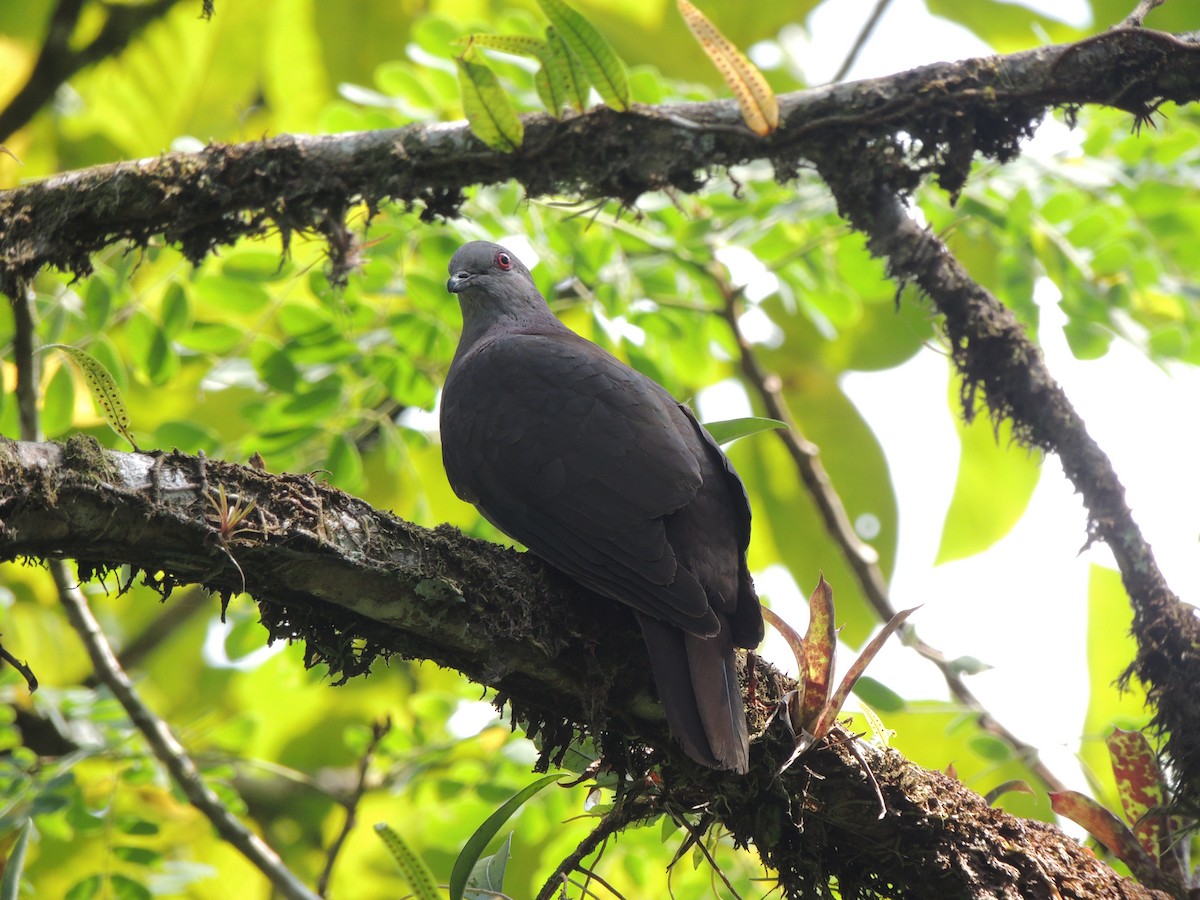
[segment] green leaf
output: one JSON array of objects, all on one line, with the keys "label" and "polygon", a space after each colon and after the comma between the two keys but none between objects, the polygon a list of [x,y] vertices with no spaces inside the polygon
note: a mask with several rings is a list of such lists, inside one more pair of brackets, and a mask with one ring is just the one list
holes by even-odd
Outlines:
[{"label": "green leaf", "polygon": [[595,87],[606,104],[620,111],[627,111],[630,107],[630,91],[626,67],[607,40],[578,12],[560,0],[537,0],[540,6],[565,43],[578,59],[589,80]]},{"label": "green leaf", "polygon": [[787,429],[786,423],[776,419],[764,417],[743,417],[727,420],[721,420],[709,423],[704,423],[704,427],[718,444],[724,445],[746,436],[769,430]]},{"label": "green leaf", "polygon": [[547,47],[546,42],[532,36],[524,35],[470,34],[457,39],[452,43],[467,47],[476,46],[512,54],[539,59],[543,59]]},{"label": "green leaf", "polygon": [[326,466],[330,472],[330,481],[344,489],[353,491],[361,486],[364,472],[362,458],[355,444],[343,434],[334,434],[326,458]]},{"label": "green leaf", "polygon": [[100,875],[91,875],[75,884],[64,894],[64,900],[90,900],[100,895],[102,880]]},{"label": "green leaf", "polygon": [[149,889],[140,882],[120,874],[111,874],[109,878],[110,893],[107,895],[115,900],[151,900],[152,895]]},{"label": "green leaf", "polygon": [[190,321],[190,306],[186,293],[181,285],[177,282],[171,282],[163,296],[161,315],[164,330],[169,338],[175,338],[185,331]]},{"label": "green leaf", "polygon": [[91,393],[94,402],[111,428],[118,434],[127,440],[136,451],[138,448],[130,430],[130,419],[122,396],[114,380],[105,367],[85,351],[64,344],[48,344],[47,348],[59,349],[66,353],[78,366]]},{"label": "green leaf", "polygon": [[547,775],[525,787],[507,801],[480,826],[468,841],[454,863],[449,884],[450,900],[463,900],[465,890],[468,880],[485,848],[502,826],[524,803],[550,784],[559,781],[560,775]]},{"label": "green leaf", "polygon": [[73,427],[75,402],[74,381],[69,366],[64,365],[59,367],[43,389],[41,417],[42,428],[46,435],[54,437],[64,434]]},{"label": "green leaf", "polygon": [[507,863],[511,855],[512,834],[510,833],[495,854],[481,859],[476,863],[470,875],[465,893],[466,900],[490,900],[502,894],[504,877]]},{"label": "green leaf", "polygon": [[519,148],[523,139],[523,126],[508,97],[500,86],[495,75],[487,65],[473,60],[476,54],[469,48],[463,55],[454,59],[458,69],[464,112],[473,133],[489,147],[504,152],[513,152]]},{"label": "green leaf", "polygon": [[262,310],[270,301],[270,295],[260,283],[245,278],[223,275],[207,275],[197,278],[192,286],[193,292],[201,307],[207,311],[218,310],[231,313],[254,313]]},{"label": "green leaf", "polygon": [[186,332],[179,336],[178,343],[184,347],[199,352],[221,354],[228,352],[243,340],[244,334],[242,330],[230,324],[214,322],[196,322]]},{"label": "green leaf", "polygon": [[[1004,420],[996,430],[986,415],[980,414],[968,425],[959,416],[955,425],[962,445],[954,492],[945,519],[935,565],[960,559],[985,551],[1008,534],[1025,512],[1040,477],[1040,453],[1019,446],[1012,439],[1011,421]],[[956,391],[951,403],[958,403]]]},{"label": "green leaf", "polygon": [[[546,79],[548,89],[555,100],[556,105],[546,104],[552,113],[557,116],[565,104],[577,112],[583,112],[586,107],[589,85],[588,76],[580,60],[571,50],[554,26],[546,26],[546,55],[543,60],[543,68],[538,74]],[[535,76],[535,87],[539,80]],[[546,103],[546,96],[541,97]]]},{"label": "green leaf", "polygon": [[396,861],[416,900],[439,900],[437,888],[432,874],[424,860],[410,848],[408,844],[394,831],[384,823],[379,823],[374,826],[376,832],[384,842]]},{"label": "green leaf", "polygon": [[84,307],[85,319],[90,330],[97,332],[102,330],[108,323],[113,304],[113,290],[103,277],[93,276],[88,282],[84,297]]},{"label": "green leaf", "polygon": [[27,817],[20,826],[16,840],[5,864],[3,875],[0,879],[0,900],[18,900],[19,890],[29,839],[32,828],[32,821]]}]

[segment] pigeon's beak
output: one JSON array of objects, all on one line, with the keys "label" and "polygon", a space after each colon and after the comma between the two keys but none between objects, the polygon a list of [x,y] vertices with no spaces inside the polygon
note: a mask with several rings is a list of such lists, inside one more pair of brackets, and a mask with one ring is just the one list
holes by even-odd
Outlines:
[{"label": "pigeon's beak", "polygon": [[463,290],[469,285],[471,277],[471,273],[465,271],[461,271],[454,274],[448,279],[446,287],[449,293],[457,294]]}]

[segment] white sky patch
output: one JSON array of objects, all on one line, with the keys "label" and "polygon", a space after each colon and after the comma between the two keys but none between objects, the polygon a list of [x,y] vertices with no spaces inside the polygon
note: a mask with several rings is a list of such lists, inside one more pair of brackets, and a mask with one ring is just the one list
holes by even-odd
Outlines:
[{"label": "white sky patch", "polygon": [[745,288],[744,295],[751,303],[757,302],[777,292],[780,286],[779,279],[748,249],[737,246],[725,246],[717,249],[714,255],[729,271],[733,286]]},{"label": "white sky patch", "polygon": [[257,668],[273,656],[283,651],[287,645],[287,641],[277,641],[273,644],[263,646],[235,660],[230,658],[226,649],[226,639],[232,626],[222,622],[216,617],[209,621],[202,650],[202,655],[207,665],[216,668],[233,669],[241,671],[249,671]]},{"label": "white sky patch", "polygon": [[767,71],[779,68],[785,61],[785,54],[777,41],[759,41],[751,46],[747,52],[748,58],[759,68]]},{"label": "white sky patch", "polygon": [[458,739],[467,739],[478,734],[492,723],[500,721],[500,717],[495,708],[489,703],[485,701],[462,700],[446,722],[447,731],[454,737]]},{"label": "white sky patch", "polygon": [[624,340],[640,347],[645,346],[646,332],[639,326],[635,325],[623,316],[609,317],[602,315],[596,315],[596,320],[610,340],[617,342]]},{"label": "white sky patch", "polygon": [[437,435],[440,431],[440,411],[441,391],[439,389],[434,410],[426,410],[412,406],[405,408],[397,418],[397,425],[423,432],[430,435]]},{"label": "white sky patch", "polygon": [[777,348],[783,344],[785,337],[783,330],[777,326],[763,310],[755,305],[746,309],[738,318],[739,329],[751,344],[765,346],[769,348]]},{"label": "white sky patch", "polygon": [[752,416],[753,412],[748,394],[743,384],[736,379],[727,379],[700,390],[695,399],[696,411],[701,422],[707,422]]}]

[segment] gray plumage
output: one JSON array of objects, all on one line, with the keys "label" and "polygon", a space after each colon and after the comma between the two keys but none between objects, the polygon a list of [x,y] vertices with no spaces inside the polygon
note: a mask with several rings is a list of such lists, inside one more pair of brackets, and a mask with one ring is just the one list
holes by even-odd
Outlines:
[{"label": "gray plumage", "polygon": [[447,289],[459,296],[464,322],[462,336],[445,384],[441,412],[443,459],[454,492],[474,505],[496,527],[587,588],[632,606],[640,623],[671,732],[691,758],[709,767],[748,771],[747,729],[734,661],[734,646],[754,648],[764,636],[761,609],[744,559],[750,532],[750,510],[744,488],[721,450],[690,412],[657,384],[559,323],[537,290],[527,269],[505,247],[474,241],[459,249],[450,262]]}]

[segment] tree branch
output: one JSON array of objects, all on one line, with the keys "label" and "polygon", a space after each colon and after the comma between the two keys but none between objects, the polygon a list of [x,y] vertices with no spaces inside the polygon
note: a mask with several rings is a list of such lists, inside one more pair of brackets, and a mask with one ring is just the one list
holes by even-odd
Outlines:
[{"label": "tree branch", "polygon": [[[1121,878],[1051,825],[1018,819],[994,809],[955,780],[918,768],[894,752],[859,745],[888,804],[882,821],[872,780],[845,746],[820,745],[781,775],[779,769],[792,752],[794,740],[778,722],[768,729],[761,709],[752,708],[752,772],[746,777],[699,768],[670,743],[659,706],[651,701],[648,667],[628,665],[645,652],[631,615],[618,605],[603,603],[527,555],[469,539],[446,527],[428,532],[302,476],[273,476],[258,470],[174,453],[154,456],[101,450],[91,439],[76,438],[66,445],[0,442],[0,557],[78,557],[83,575],[122,564],[132,564],[161,589],[194,580],[226,593],[241,590],[240,567],[274,636],[308,638],[310,661],[325,661],[344,675],[363,671],[375,653],[395,653],[452,667],[501,692],[529,733],[540,732],[546,756],[563,747],[579,728],[596,734],[607,759],[620,763],[644,743],[660,749],[663,808],[710,811],[740,844],[754,844],[784,884],[784,896],[800,896],[833,878],[900,897],[977,896],[984,885],[997,896],[1092,898],[1164,897]],[[259,513],[252,530],[221,539],[208,499],[220,487],[243,503],[255,499]],[[756,672],[759,699],[770,706],[791,685],[761,661]]]},{"label": "tree branch", "polygon": [[1173,762],[1181,800],[1200,805],[1200,697],[1194,689],[1200,682],[1200,619],[1169,588],[1125,501],[1123,489],[1108,457],[1090,437],[1084,423],[1046,367],[1040,350],[1031,342],[1012,311],[974,281],[934,233],[917,224],[894,194],[881,187],[869,189],[840,175],[835,160],[819,168],[833,190],[842,214],[867,235],[870,251],[887,259],[893,278],[917,283],[944,316],[953,360],[963,377],[963,409],[968,418],[973,412],[975,391],[983,389],[993,418],[1011,418],[1018,439],[1058,454],[1066,474],[1087,507],[1089,539],[1103,540],[1112,550],[1134,608],[1134,630],[1139,652],[1130,670],[1147,685],[1149,700],[1156,708],[1155,725],[1168,734],[1166,749]]},{"label": "tree branch", "polygon": [[974,152],[1004,160],[1016,156],[1021,142],[1050,107],[1091,103],[1115,106],[1145,118],[1162,101],[1188,102],[1200,98],[1200,46],[1189,39],[1142,29],[1118,29],[1078,42],[1009,55],[937,64],[890,76],[781,95],[782,127],[766,140],[745,129],[733,101],[638,107],[626,114],[603,107],[561,122],[544,115],[525,116],[525,144],[512,154],[489,150],[461,124],[416,125],[389,131],[318,136],[286,136],[249,144],[211,146],[198,153],[176,153],[65,174],[0,193],[0,289],[10,295],[46,265],[81,276],[90,272],[90,254],[122,239],[143,245],[159,235],[196,262],[218,246],[275,229],[286,238],[299,230],[329,237],[336,273],[347,264],[342,219],[350,204],[362,201],[372,208],[386,200],[423,204],[426,218],[455,215],[467,186],[517,180],[530,196],[567,194],[630,203],[645,192],[666,188],[695,192],[712,169],[758,159],[771,160],[782,179],[830,146],[852,159],[856,147],[876,148],[872,169],[894,187],[907,191],[932,174],[953,194],[964,184]]},{"label": "tree branch", "polygon": [[318,895],[309,890],[283,863],[272,849],[233,815],[216,794],[204,781],[192,760],[166,724],[145,705],[122,669],[80,590],[71,582],[65,563],[60,560],[50,560],[49,567],[68,619],[84,643],[99,680],[109,688],[159,760],[188,799],[213,825],[222,838],[262,872],[283,897],[293,900],[318,900]]}]

